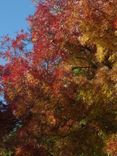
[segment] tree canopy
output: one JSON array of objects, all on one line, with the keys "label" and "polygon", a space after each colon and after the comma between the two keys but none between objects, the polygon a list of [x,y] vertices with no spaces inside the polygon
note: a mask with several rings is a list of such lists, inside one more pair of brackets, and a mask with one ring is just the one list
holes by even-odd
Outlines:
[{"label": "tree canopy", "polygon": [[[6,152],[10,155],[21,156],[106,156],[117,156],[117,0],[48,0],[40,2],[36,1],[36,9],[34,15],[28,17],[29,26],[31,31],[27,33],[22,30],[17,35],[15,39],[5,36],[0,43],[1,58],[6,59],[6,64],[0,67],[0,77],[1,79],[0,90],[7,104],[6,111],[1,111],[0,114],[4,116],[4,121],[0,116],[0,122],[5,124],[0,128],[0,135],[2,142],[0,145],[2,155],[4,156]],[[28,47],[32,44],[32,48]]]}]

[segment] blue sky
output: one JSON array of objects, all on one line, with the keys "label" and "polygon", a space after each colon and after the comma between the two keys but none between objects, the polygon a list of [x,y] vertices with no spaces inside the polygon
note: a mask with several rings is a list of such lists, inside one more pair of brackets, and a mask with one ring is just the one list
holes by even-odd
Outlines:
[{"label": "blue sky", "polygon": [[26,30],[28,27],[28,25],[26,21],[27,16],[33,14],[34,10],[34,7],[31,1],[32,0],[0,0],[0,36],[2,36],[8,34],[11,36],[14,36],[16,33],[17,32],[22,29],[22,28]]},{"label": "blue sky", "polygon": [[[26,19],[28,16],[33,14],[34,12],[34,5],[32,4],[32,0],[0,0],[0,40],[1,38],[1,37],[8,34],[9,36],[14,37],[16,36],[16,33],[22,29],[27,30],[28,28],[28,24],[26,20]],[[0,58],[0,64],[4,64],[5,63],[3,59]]]}]

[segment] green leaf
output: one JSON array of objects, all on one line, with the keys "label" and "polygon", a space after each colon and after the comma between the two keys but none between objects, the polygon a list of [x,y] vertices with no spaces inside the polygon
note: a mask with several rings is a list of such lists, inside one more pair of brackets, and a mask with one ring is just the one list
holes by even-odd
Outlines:
[{"label": "green leaf", "polygon": [[85,72],[82,68],[78,67],[73,67],[72,70],[73,74],[76,75],[84,74]]}]

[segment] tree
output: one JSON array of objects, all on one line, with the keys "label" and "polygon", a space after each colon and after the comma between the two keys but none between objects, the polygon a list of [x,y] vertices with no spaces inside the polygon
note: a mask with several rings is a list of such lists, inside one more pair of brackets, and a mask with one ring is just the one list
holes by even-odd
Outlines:
[{"label": "tree", "polygon": [[[16,156],[33,156],[38,153],[39,156],[67,156],[105,156],[109,154],[113,156],[117,156],[117,82],[117,30],[117,1],[93,0],[77,0],[54,0],[52,1],[48,0],[38,4],[34,15],[28,18],[31,30],[31,34],[20,32],[14,40],[10,39],[9,37],[5,37],[2,43],[2,48],[5,47],[2,51],[2,55],[7,59],[7,63],[1,71],[1,91],[4,92],[5,98],[12,111],[14,116],[21,122],[21,126],[17,128],[15,138],[18,142],[13,145]],[[26,50],[26,45],[27,41],[31,41],[33,47],[31,51]]]}]

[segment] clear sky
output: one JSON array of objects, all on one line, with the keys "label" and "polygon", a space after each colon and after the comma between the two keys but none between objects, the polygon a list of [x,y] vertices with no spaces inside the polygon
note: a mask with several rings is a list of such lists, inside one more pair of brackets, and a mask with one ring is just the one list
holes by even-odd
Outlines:
[{"label": "clear sky", "polygon": [[[28,16],[33,14],[34,12],[34,5],[32,4],[32,0],[0,0],[0,40],[1,38],[1,37],[8,34],[9,36],[14,37],[16,36],[16,33],[22,29],[27,30],[28,28],[28,24],[26,20],[26,19]],[[0,58],[0,64],[4,64],[5,63],[3,59]]]},{"label": "clear sky", "polygon": [[8,34],[11,36],[14,36],[18,30],[21,30],[22,28],[26,30],[28,26],[27,22],[26,21],[27,16],[33,14],[34,10],[34,7],[31,1],[32,0],[0,0],[0,36],[2,36]]}]

